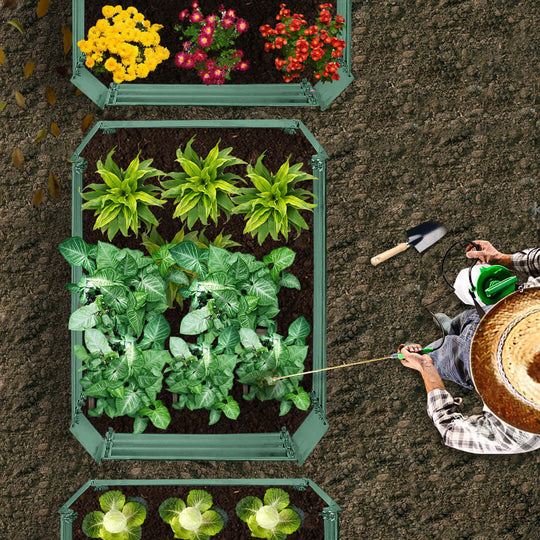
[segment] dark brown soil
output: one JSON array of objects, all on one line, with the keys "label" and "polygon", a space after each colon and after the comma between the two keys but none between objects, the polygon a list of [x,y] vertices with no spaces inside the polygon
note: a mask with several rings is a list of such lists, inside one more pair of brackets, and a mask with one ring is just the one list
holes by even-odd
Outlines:
[{"label": "dark brown soil", "polygon": [[[118,129],[115,134],[99,134],[92,139],[81,155],[89,162],[84,175],[84,185],[103,181],[95,171],[98,158],[104,160],[110,149],[116,147],[113,159],[124,170],[137,153],[141,152],[140,160],[153,158],[152,166],[164,172],[180,171],[180,165],[176,161],[176,148],[184,146],[194,136],[193,150],[204,157],[221,138],[220,149],[233,147],[232,155],[254,164],[259,155],[266,149],[264,164],[273,172],[291,155],[291,164],[301,162],[306,165],[305,170],[311,171],[310,159],[315,150],[300,132],[288,134],[279,129],[244,129],[234,130],[210,129]],[[260,247],[255,238],[242,233],[245,222],[243,216],[232,216],[228,222],[224,215],[218,220],[218,224],[209,226],[205,233],[212,240],[222,229],[224,235],[231,234],[231,239],[242,244],[236,250],[253,254],[259,261],[274,248],[286,245],[296,252],[295,262],[288,270],[300,279],[301,290],[283,288],[279,294],[281,310],[277,317],[278,333],[285,335],[291,322],[302,315],[312,324],[313,280],[313,248],[312,213],[304,213],[310,229],[296,238],[295,231],[289,238],[289,242],[272,240],[269,236]],[[275,432],[286,426],[293,434],[307,414],[295,408],[287,416],[279,417],[279,402],[245,401],[242,397],[242,385],[236,383],[231,394],[241,405],[241,414],[236,421],[223,417],[215,426],[208,426],[209,413],[205,410],[193,411],[172,409],[172,394],[164,389],[158,396],[172,413],[172,420],[166,432],[173,433],[226,433]],[[160,223],[158,230],[164,239],[171,240],[183,224],[179,219],[173,219],[174,205],[170,199],[162,208],[156,207],[155,214]],[[117,432],[131,432],[134,420],[128,417],[111,419],[104,415],[90,420],[99,432],[105,433],[110,426]],[[109,240],[98,230],[93,230],[94,211],[83,211],[84,239],[90,243]],[[164,313],[171,326],[171,336],[178,335],[181,319],[187,312],[190,303],[186,302],[182,311],[178,305]],[[127,237],[117,234],[113,240],[114,245],[147,251],[136,236]],[[237,165],[229,171],[245,177],[245,166]],[[313,368],[311,349],[304,365],[306,372]],[[307,375],[301,384],[307,391],[311,391],[311,376]],[[164,433],[150,424],[146,433]],[[304,188],[312,190],[312,182],[306,182]],[[200,231],[202,227],[196,223],[193,230]],[[306,342],[311,346],[312,340],[311,334]],[[159,186],[157,176],[152,181]]]},{"label": "dark brown soil", "polygon": [[[235,43],[237,49],[243,50],[245,59],[250,62],[250,67],[246,72],[232,71],[231,79],[224,84],[267,84],[284,82],[274,63],[275,54],[264,50],[265,39],[260,35],[259,27],[269,23],[273,28],[277,23],[275,17],[279,12],[281,3],[285,3],[292,13],[300,13],[305,16],[308,23],[313,25],[319,13],[320,0],[290,0],[286,2],[279,0],[200,0],[199,5],[204,17],[217,11],[218,6],[224,4],[226,9],[234,9],[239,17],[245,19],[250,25],[248,31],[238,37]],[[138,84],[203,84],[195,69],[189,70],[177,67],[174,62],[175,55],[182,50],[183,40],[179,40],[180,33],[173,29],[179,22],[178,13],[187,8],[191,9],[192,0],[161,0],[157,2],[149,2],[145,0],[131,0],[122,7],[134,6],[153,24],[161,24],[165,27],[160,30],[161,44],[170,51],[170,57],[159,65],[147,78],[133,81]],[[85,38],[88,31],[102,15],[101,8],[110,3],[103,0],[85,1]],[[100,73],[95,76],[108,87],[113,77],[107,73]],[[306,72],[306,78],[311,79],[311,74]]]},{"label": "dark brown soil", "polygon": [[[243,497],[254,496],[263,500],[267,487],[263,486],[223,486],[210,485],[206,486],[123,486],[110,488],[119,490],[127,497],[143,497],[148,505],[147,517],[142,526],[143,531],[142,540],[171,540],[174,536],[171,527],[162,520],[159,515],[159,506],[167,499],[172,497],[181,498],[185,503],[190,489],[204,489],[212,495],[214,506],[224,510],[228,516],[228,520],[223,530],[215,536],[216,540],[251,540],[252,536],[246,523],[238,518],[235,511],[236,505]],[[324,523],[319,514],[327,504],[309,487],[304,491],[298,490],[284,486],[275,486],[286,490],[290,497],[290,504],[302,510],[305,515],[305,521],[298,531],[287,537],[293,540],[324,540]],[[105,491],[99,491],[90,486],[84,493],[70,508],[77,512],[78,516],[73,525],[73,540],[87,540],[87,536],[82,531],[82,521],[88,513],[100,509],[99,498]]]}]

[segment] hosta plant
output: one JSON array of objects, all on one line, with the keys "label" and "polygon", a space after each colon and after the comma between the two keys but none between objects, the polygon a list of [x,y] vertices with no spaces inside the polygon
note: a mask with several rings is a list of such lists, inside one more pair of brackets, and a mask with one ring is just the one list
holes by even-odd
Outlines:
[{"label": "hosta plant", "polygon": [[83,210],[95,210],[96,220],[93,229],[100,229],[103,234],[107,233],[110,242],[119,231],[127,237],[130,229],[137,235],[141,223],[145,224],[148,228],[152,225],[159,225],[149,206],[162,206],[166,202],[155,197],[154,194],[161,191],[159,187],[152,185],[145,185],[146,180],[164,173],[150,166],[153,160],[139,161],[139,153],[131,162],[126,170],[122,170],[112,159],[115,148],[109,152],[104,165],[99,159],[97,165],[97,171],[104,181],[100,184],[90,184],[81,194],[83,199],[87,201],[82,206]]},{"label": "hosta plant", "polygon": [[231,166],[246,163],[230,154],[233,148],[219,149],[219,141],[203,160],[192,148],[193,137],[182,152],[181,147],[177,149],[177,159],[183,170],[182,172],[172,172],[167,175],[173,179],[160,182],[164,189],[163,198],[173,198],[176,206],[173,216],[187,221],[188,228],[192,228],[197,220],[207,226],[209,216],[216,224],[221,210],[229,217],[234,206],[230,199],[231,195],[239,193],[236,182],[243,179],[237,175],[224,171]]},{"label": "hosta plant", "polygon": [[307,410],[311,404],[309,395],[300,385],[302,375],[274,381],[273,377],[280,377],[304,372],[304,362],[308,352],[308,348],[305,344],[305,340],[311,331],[310,326],[303,316],[290,323],[287,339],[283,339],[279,334],[271,332],[267,335],[258,336],[252,329],[244,328],[239,331],[241,347],[236,349],[239,359],[239,366],[236,371],[238,381],[249,386],[249,392],[243,395],[243,399],[250,400],[256,398],[262,401],[275,400],[280,401],[280,415],[284,415],[289,412],[293,404],[300,410]]},{"label": "hosta plant", "polygon": [[146,508],[141,504],[131,500],[126,501],[125,497],[120,491],[115,490],[104,493],[99,499],[100,505],[102,511],[94,511],[85,516],[82,525],[82,530],[85,535],[91,538],[98,538],[104,540],[139,540],[142,536],[142,530],[141,526],[144,522],[146,518]]},{"label": "hosta plant", "polygon": [[189,410],[205,409],[210,411],[209,425],[216,423],[223,412],[228,418],[236,419],[240,412],[239,404],[228,394],[232,388],[234,380],[234,370],[238,361],[237,355],[222,348],[220,351],[202,339],[196,344],[189,344],[179,337],[170,337],[170,349],[173,359],[165,372],[170,372],[166,382],[170,391],[178,395],[178,401],[172,405],[177,409],[182,409],[187,406]]},{"label": "hosta plant", "polygon": [[211,495],[207,492],[203,490],[191,490],[188,494],[186,502],[179,498],[170,498],[166,500],[160,505],[159,510],[160,517],[171,526],[175,539],[192,540],[208,540],[219,533],[223,528],[227,519],[226,513],[222,510],[213,506],[213,500]]},{"label": "hosta plant", "polygon": [[183,303],[183,297],[178,291],[180,287],[189,285],[194,277],[196,277],[196,273],[184,270],[179,267],[172,258],[170,254],[170,249],[176,245],[184,241],[192,241],[198,247],[202,249],[207,248],[211,245],[224,248],[239,246],[240,244],[230,240],[230,235],[223,236],[223,231],[211,242],[204,234],[205,229],[199,232],[193,231],[186,234],[183,227],[173,238],[168,244],[157,231],[156,227],[152,227],[149,234],[143,234],[142,239],[143,244],[158,266],[162,277],[168,283],[167,294],[167,302],[169,307],[172,307],[175,301],[182,307]]},{"label": "hosta plant", "polygon": [[232,198],[235,205],[233,214],[245,214],[246,224],[243,233],[249,233],[257,239],[260,245],[269,234],[276,241],[280,233],[287,241],[290,230],[293,226],[299,236],[301,229],[308,229],[307,224],[298,211],[305,210],[311,211],[317,205],[307,201],[315,196],[307,190],[296,187],[299,182],[317,179],[312,175],[302,171],[302,163],[289,166],[289,159],[281,166],[276,174],[271,173],[262,163],[264,156],[264,151],[257,161],[254,168],[249,163],[246,170],[254,187],[240,188],[241,195]]},{"label": "hosta plant", "polygon": [[240,500],[236,507],[236,512],[238,516],[242,521],[246,522],[251,532],[251,537],[273,540],[285,540],[287,536],[298,530],[302,523],[301,511],[290,506],[290,501],[288,493],[281,489],[277,488],[271,488],[266,491],[263,502],[258,497],[248,496]]},{"label": "hosta plant", "polygon": [[199,248],[191,242],[183,242],[173,247],[170,251],[172,257],[180,267],[198,274],[189,287],[180,289],[181,296],[191,299],[192,310],[181,321],[180,334],[195,335],[211,331],[215,337],[228,326],[233,326],[238,329],[243,327],[255,329],[259,327],[275,328],[275,316],[279,313],[278,294],[281,287],[300,289],[300,283],[294,275],[283,271],[294,262],[295,253],[287,247],[277,248],[259,262],[253,255],[236,252],[232,253],[224,249],[212,246],[208,250]]},{"label": "hosta plant", "polygon": [[77,284],[68,284],[68,289],[77,294],[81,305],[70,317],[68,329],[84,332],[84,345],[75,345],[75,354],[82,362],[83,375],[80,382],[85,396],[97,398],[96,407],[87,413],[91,416],[101,416],[105,413],[112,418],[125,415],[135,418],[134,433],[143,432],[149,420],[158,428],[165,429],[171,420],[167,408],[156,398],[162,387],[164,365],[170,360],[170,353],[164,350],[166,340],[170,333],[170,327],[162,313],[167,308],[166,297],[166,283],[160,276],[158,267],[150,257],[145,257],[139,250],[121,249],[100,241],[97,246],[88,245],[81,237],[73,237],[60,244],[58,249],[70,264],[83,267],[86,272]]}]

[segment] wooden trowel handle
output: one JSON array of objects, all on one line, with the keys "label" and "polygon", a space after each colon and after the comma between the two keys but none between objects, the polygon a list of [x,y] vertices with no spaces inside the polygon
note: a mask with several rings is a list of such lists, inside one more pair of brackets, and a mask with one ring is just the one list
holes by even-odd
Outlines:
[{"label": "wooden trowel handle", "polygon": [[406,250],[409,246],[408,242],[404,242],[390,249],[371,258],[371,264],[376,267],[380,263],[392,257],[397,254]]}]

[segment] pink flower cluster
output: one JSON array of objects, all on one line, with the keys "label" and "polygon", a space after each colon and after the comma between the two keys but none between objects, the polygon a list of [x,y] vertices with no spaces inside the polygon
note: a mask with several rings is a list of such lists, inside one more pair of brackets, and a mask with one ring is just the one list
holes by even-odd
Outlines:
[{"label": "pink flower cluster", "polygon": [[[196,68],[201,78],[205,84],[223,84],[229,76],[230,72],[235,70],[244,71],[249,68],[249,63],[243,59],[243,52],[239,50],[222,50],[233,44],[236,37],[248,30],[249,26],[247,21],[238,17],[233,9],[227,9],[222,5],[218,8],[221,17],[213,13],[205,18],[199,8],[199,2],[195,1],[191,4],[192,10],[191,15],[188,9],[182,10],[179,14],[180,21],[187,21],[191,23],[185,35],[191,37],[191,41],[185,41],[183,45],[183,51],[176,54],[174,63],[179,67],[187,69]],[[211,50],[219,53],[217,58],[209,58]],[[175,28],[180,31],[180,26]]]}]

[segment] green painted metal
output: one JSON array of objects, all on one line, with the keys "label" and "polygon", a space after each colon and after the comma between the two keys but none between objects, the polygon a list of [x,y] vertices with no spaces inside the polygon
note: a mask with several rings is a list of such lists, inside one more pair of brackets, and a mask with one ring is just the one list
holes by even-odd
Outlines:
[{"label": "green painted metal", "polygon": [[117,84],[112,81],[108,88],[96,78],[84,65],[84,55],[77,46],[78,41],[85,39],[84,22],[85,0],[72,0],[73,74],[71,82],[101,108],[110,105],[165,105],[240,106],[318,106],[322,111],[337,98],[354,79],[351,72],[352,0],[337,0],[336,11],[344,17],[346,26],[345,35],[346,46],[343,58],[339,60],[342,66],[339,70],[340,80],[326,83],[318,82],[313,86],[306,80],[296,84],[289,83],[273,84],[249,84],[245,85],[227,84],[222,86],[212,85],[148,84],[126,83]]},{"label": "green painted metal", "polygon": [[[74,346],[82,343],[82,332],[72,332],[71,368],[72,372],[72,421],[70,429],[73,434],[98,463],[104,459],[191,460],[251,460],[296,461],[301,465],[313,450],[329,427],[326,418],[326,372],[314,373],[311,394],[313,408],[301,426],[291,435],[284,427],[281,432],[273,433],[205,435],[185,434],[144,434],[138,435],[113,433],[111,428],[104,438],[82,413],[85,400],[79,381],[81,362],[74,354]],[[96,133],[129,128],[165,128],[178,129],[201,128],[278,128],[290,132],[300,130],[314,148],[311,164],[316,179],[313,184],[313,190],[318,199],[318,204],[314,211],[314,230],[313,369],[326,368],[326,162],[328,156],[320,144],[302,122],[295,120],[203,120],[197,121],[105,121],[96,123],[83,140],[72,156],[72,235],[83,236],[82,219],[82,200],[80,193],[83,183],[83,173],[88,165],[80,153]],[[82,277],[82,268],[72,267],[72,281],[76,282]],[[78,300],[76,295],[72,295],[72,311],[77,310]]]},{"label": "green painted metal", "polygon": [[280,487],[284,489],[290,489],[305,490],[310,487],[328,506],[324,508],[320,514],[324,521],[324,533],[323,540],[339,540],[339,516],[340,506],[314,482],[308,479],[220,479],[148,480],[143,479],[139,480],[91,480],[85,483],[58,511],[61,517],[61,531],[60,540],[73,540],[73,523],[77,517],[77,513],[70,508],[84,492],[91,488],[98,491],[103,491],[113,488],[122,488],[122,486],[191,486],[195,487],[212,485],[219,486],[257,486]]}]

